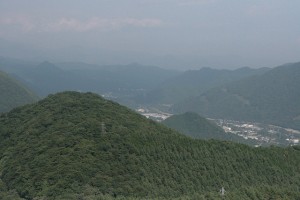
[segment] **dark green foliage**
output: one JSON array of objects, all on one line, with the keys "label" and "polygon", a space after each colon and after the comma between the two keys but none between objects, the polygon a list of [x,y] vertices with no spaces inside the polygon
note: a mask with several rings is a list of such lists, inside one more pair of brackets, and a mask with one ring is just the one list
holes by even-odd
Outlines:
[{"label": "dark green foliage", "polygon": [[174,115],[161,122],[165,125],[193,138],[202,139],[212,139],[225,140],[243,143],[248,144],[252,144],[250,140],[250,142],[246,140],[241,137],[231,133],[227,133],[220,127],[215,124],[215,123],[204,118],[195,113],[189,112],[186,113],[178,115]]},{"label": "dark green foliage", "polygon": [[209,139],[219,139],[225,137],[226,133],[223,131],[224,130],[215,124],[215,123],[208,120],[202,117],[195,113],[189,112],[186,113],[178,115],[174,115],[163,121],[162,123],[169,127],[174,129],[185,134],[194,138]]},{"label": "dark green foliage", "polygon": [[28,89],[16,80],[11,77],[7,74],[1,71],[0,72],[0,113],[8,111],[13,108],[22,105],[29,103],[31,103],[37,100],[37,96],[36,96]]},{"label": "dark green foliage", "polygon": [[115,197],[119,199],[220,199],[219,190],[222,186],[227,190],[229,199],[254,199],[277,198],[281,197],[295,199],[300,195],[300,151],[295,148],[253,148],[243,145],[228,142],[196,140],[183,136],[124,107],[91,93],[84,94],[73,92],[67,92],[53,95],[37,103],[14,109],[0,117],[0,177],[2,181],[0,185],[1,195],[17,195],[23,199],[111,199]]},{"label": "dark green foliage", "polygon": [[177,112],[193,111],[207,117],[251,121],[273,124],[296,129],[300,129],[300,88],[300,63],[295,63],[278,67],[261,75],[245,79],[212,89],[197,97],[191,98],[174,106],[173,109]]}]

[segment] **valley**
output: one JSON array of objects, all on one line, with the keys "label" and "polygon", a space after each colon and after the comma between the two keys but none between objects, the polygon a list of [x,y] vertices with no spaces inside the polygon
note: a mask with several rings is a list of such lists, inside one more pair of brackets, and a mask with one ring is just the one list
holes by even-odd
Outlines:
[{"label": "valley", "polygon": [[164,120],[165,120],[171,116],[172,116],[172,114],[163,112],[158,110],[159,109],[155,109],[151,108],[153,109],[144,108],[140,108],[135,110],[137,111],[137,112],[149,119],[151,119],[155,121],[160,122]]},{"label": "valley", "polygon": [[[250,141],[249,144],[250,144],[256,147],[263,146],[268,146],[272,145],[281,146],[288,146],[299,145],[300,139],[300,131],[289,128],[282,127],[268,124],[249,122],[243,121],[230,120],[222,119],[214,119],[208,118],[208,120],[212,121],[220,127],[227,133],[231,133]],[[140,108],[135,110],[142,115],[157,122],[161,122],[172,116],[173,114],[160,111],[157,109]]]},{"label": "valley", "polygon": [[231,120],[215,119],[210,119],[213,121],[219,126],[222,127],[225,132],[230,132],[242,137],[247,140],[250,139],[257,141],[256,147],[261,146],[277,145],[280,146],[289,146],[298,145],[300,140],[300,131],[281,127],[272,125],[259,123],[255,123],[240,121]]}]

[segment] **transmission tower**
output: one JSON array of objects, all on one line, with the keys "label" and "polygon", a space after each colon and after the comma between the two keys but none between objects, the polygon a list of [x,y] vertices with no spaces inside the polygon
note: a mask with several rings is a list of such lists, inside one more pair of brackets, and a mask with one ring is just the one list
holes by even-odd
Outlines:
[{"label": "transmission tower", "polygon": [[103,121],[101,124],[101,133],[105,134],[106,133],[106,129],[105,124]]},{"label": "transmission tower", "polygon": [[222,199],[225,197],[225,192],[226,192],[223,186],[220,191],[220,192]]}]

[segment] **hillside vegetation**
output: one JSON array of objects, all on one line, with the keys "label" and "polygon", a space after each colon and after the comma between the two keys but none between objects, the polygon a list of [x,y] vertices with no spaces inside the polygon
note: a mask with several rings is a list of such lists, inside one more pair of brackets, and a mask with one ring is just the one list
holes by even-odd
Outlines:
[{"label": "hillside vegetation", "polygon": [[240,143],[243,143],[252,145],[256,144],[255,141],[251,140],[246,140],[242,137],[236,135],[232,133],[227,133],[220,127],[212,121],[207,120],[207,119],[202,117],[195,113],[189,112],[186,113],[177,115],[174,115],[161,122],[165,125],[193,138],[200,139],[212,139],[232,141]]},{"label": "hillside vegetation", "polygon": [[266,148],[252,148],[248,146],[229,142],[195,140],[177,133],[162,125],[147,119],[127,108],[91,93],[64,92],[59,94],[51,95],[37,103],[17,108],[0,116],[0,199],[96,199],[221,199],[219,191],[221,187],[225,187],[227,199],[297,199],[300,194],[300,147],[280,148],[276,147]]},{"label": "hillside vegetation", "polygon": [[193,111],[210,118],[217,118],[250,121],[272,124],[300,130],[300,88],[300,63],[294,63],[281,66],[273,69],[261,75],[258,75],[228,84],[212,89],[197,97],[194,97],[177,104],[173,106],[173,111],[180,113],[188,111]]},{"label": "hillside vegetation", "polygon": [[0,113],[8,111],[15,107],[23,105],[29,103],[31,103],[37,100],[37,96],[33,94],[33,92],[28,89],[19,82],[4,72],[0,71]]}]

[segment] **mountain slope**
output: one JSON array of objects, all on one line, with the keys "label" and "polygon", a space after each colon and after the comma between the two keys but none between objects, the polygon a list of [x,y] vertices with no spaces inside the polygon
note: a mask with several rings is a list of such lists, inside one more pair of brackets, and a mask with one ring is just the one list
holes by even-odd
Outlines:
[{"label": "mountain slope", "polygon": [[224,84],[229,82],[238,80],[252,75],[261,74],[269,70],[268,68],[254,69],[246,67],[240,69],[232,70],[222,70],[207,68],[203,68],[199,70],[190,70],[183,73],[175,77],[169,79],[164,82],[158,87],[147,94],[145,100],[148,104],[173,104],[178,103],[188,98],[193,96],[197,96],[201,94],[207,90]]},{"label": "mountain slope", "polygon": [[193,138],[202,139],[212,139],[225,140],[239,142],[249,144],[253,144],[250,142],[245,140],[241,137],[231,133],[227,133],[220,127],[215,124],[215,123],[204,118],[195,113],[189,112],[186,113],[178,115],[174,115],[161,122],[165,125]]},{"label": "mountain slope", "polygon": [[183,136],[124,107],[90,93],[83,94],[74,92],[67,92],[53,95],[37,103],[18,108],[0,117],[0,194],[3,199],[7,199],[7,195],[17,195],[22,198],[29,199],[100,199],[104,195],[115,197],[125,196],[127,198],[134,197],[138,199],[148,198],[152,199],[160,197],[165,199],[180,197],[190,199],[216,199],[220,198],[217,191],[223,186],[228,192],[228,199],[253,199],[253,195],[260,199],[267,198],[280,198],[292,199],[299,196],[300,172],[300,152],[297,147],[284,149],[278,148],[251,148],[247,146],[226,142],[196,140]]},{"label": "mountain slope", "polygon": [[195,113],[189,112],[186,113],[178,115],[174,115],[168,118],[162,122],[162,123],[171,128],[173,128],[181,132],[186,132],[186,134],[190,136],[195,138],[212,139],[214,134],[215,135],[225,135],[225,133],[222,128],[218,127],[217,125],[212,122],[211,122]]},{"label": "mountain slope", "polygon": [[212,118],[219,118],[254,121],[265,123],[269,123],[291,128],[300,129],[300,92],[299,88],[300,82],[300,63],[296,63],[278,67],[264,74],[248,78],[210,90],[200,96],[193,98],[187,100],[174,106],[173,110],[177,112],[193,111]]},{"label": "mountain slope", "polygon": [[29,103],[31,103],[37,100],[37,97],[28,89],[16,80],[11,77],[7,74],[3,72],[0,71],[0,112],[5,112],[15,107]]}]

